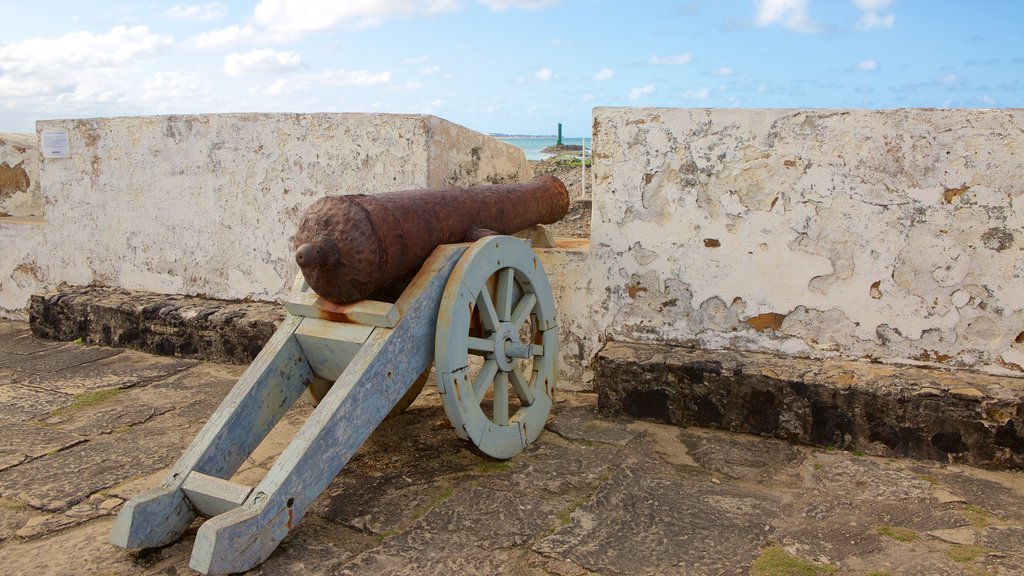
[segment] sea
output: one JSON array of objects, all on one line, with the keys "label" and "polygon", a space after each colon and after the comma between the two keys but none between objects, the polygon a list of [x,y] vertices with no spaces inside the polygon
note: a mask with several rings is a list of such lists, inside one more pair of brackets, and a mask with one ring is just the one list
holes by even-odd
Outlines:
[{"label": "sea", "polygon": [[[557,136],[496,136],[497,139],[516,146],[524,150],[527,160],[543,160],[551,157],[553,154],[541,152],[543,149],[553,145],[557,142]],[[573,138],[563,136],[562,143],[566,145],[578,145],[583,144],[589,155],[591,148],[592,142],[590,138]]]}]

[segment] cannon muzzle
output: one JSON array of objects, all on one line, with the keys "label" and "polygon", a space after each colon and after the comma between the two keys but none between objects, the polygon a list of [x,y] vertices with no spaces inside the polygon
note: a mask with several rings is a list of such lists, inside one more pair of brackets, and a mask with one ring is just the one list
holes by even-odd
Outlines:
[{"label": "cannon muzzle", "polygon": [[511,234],[537,224],[549,224],[559,221],[568,211],[569,197],[564,184],[555,177],[544,175],[525,183],[425,189],[367,195],[328,196],[315,201],[307,210],[295,238],[297,247],[295,258],[309,286],[320,296],[340,305],[366,298],[375,292],[413,275],[438,245],[473,240],[486,233]]}]

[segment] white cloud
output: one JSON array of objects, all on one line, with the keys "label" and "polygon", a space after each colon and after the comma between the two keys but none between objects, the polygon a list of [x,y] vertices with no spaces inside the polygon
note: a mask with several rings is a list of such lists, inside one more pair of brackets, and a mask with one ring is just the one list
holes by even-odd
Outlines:
[{"label": "white cloud", "polygon": [[706,87],[699,88],[701,89],[689,90],[684,92],[679,96],[683,99],[690,100],[705,100],[709,98],[710,94],[710,90]]},{"label": "white cloud", "polygon": [[462,7],[457,0],[429,0],[424,8],[424,12],[429,15],[436,15],[456,11]]},{"label": "white cloud", "polygon": [[611,69],[607,68],[602,68],[592,77],[596,81],[603,81],[611,79],[615,76],[615,71]]},{"label": "white cloud", "polygon": [[503,11],[510,7],[527,10],[540,10],[556,4],[561,0],[477,0],[481,3],[496,11]]},{"label": "white cloud", "polygon": [[886,9],[891,5],[893,0],[852,0],[853,5],[859,10],[864,11],[877,11]]},{"label": "white cloud", "polygon": [[353,0],[326,2],[321,0],[261,0],[254,9],[252,19],[260,28],[284,38],[293,38],[307,33],[340,28],[363,28],[375,26],[390,18],[411,17],[420,14],[431,16],[457,10],[461,6],[458,0]]},{"label": "white cloud", "polygon": [[545,82],[549,80],[553,77],[553,71],[548,68],[541,68],[535,72],[534,76],[538,81]]},{"label": "white cloud", "polygon": [[368,0],[337,2],[323,2],[319,0],[261,0],[254,9],[253,20],[258,24],[268,30],[294,36],[341,27],[361,28],[377,25],[386,17],[409,16],[415,13],[417,3],[404,1]]},{"label": "white cloud", "polygon": [[228,12],[227,8],[223,3],[217,2],[200,5],[175,5],[166,11],[165,15],[173,19],[195,21],[212,21],[217,20],[226,16]]},{"label": "white cloud", "polygon": [[852,3],[856,9],[863,12],[856,26],[857,29],[864,30],[869,30],[877,28],[887,28],[892,27],[895,23],[895,15],[891,13],[883,14],[881,12],[887,10],[892,3],[892,0],[852,0]]},{"label": "white cloud", "polygon": [[711,71],[712,74],[716,76],[729,76],[734,74],[735,70],[730,67],[721,67]]},{"label": "white cloud", "polygon": [[87,32],[74,32],[55,38],[32,38],[24,41],[0,46],[0,97],[7,96],[12,97],[47,94],[60,91],[73,93],[67,97],[84,98],[87,93],[110,101],[110,91],[102,88],[106,79],[122,77],[134,64],[156,56],[174,42],[171,37],[150,32],[146,26],[117,26],[105,34],[98,35]]},{"label": "white cloud", "polygon": [[872,72],[877,70],[878,66],[877,62],[873,59],[869,59],[860,62],[854,65],[854,69],[861,72]]},{"label": "white cloud", "polygon": [[757,13],[755,19],[755,25],[762,27],[777,24],[794,31],[805,33],[813,33],[819,31],[820,26],[809,14],[807,8],[808,0],[756,0]]},{"label": "white cloud", "polygon": [[276,74],[296,69],[301,65],[301,58],[297,53],[290,51],[279,52],[272,49],[256,49],[243,54],[235,53],[229,54],[225,59],[224,70],[227,75],[231,76]]},{"label": "white cloud", "polygon": [[392,75],[391,71],[375,72],[360,70],[350,70],[338,69],[309,74],[299,74],[289,78],[278,78],[264,93],[273,96],[307,92],[314,88],[329,87],[355,87],[364,88],[382,86],[390,84],[392,80]]},{"label": "white cloud", "polygon": [[253,27],[248,25],[241,27],[232,25],[224,28],[215,29],[208,32],[201,33],[192,38],[192,42],[198,47],[203,48],[227,46],[256,39],[257,35]]},{"label": "white cloud", "polygon": [[861,30],[869,30],[877,28],[888,28],[893,26],[895,22],[895,14],[880,15],[876,12],[870,11],[863,14],[856,27]]},{"label": "white cloud", "polygon": [[649,95],[656,91],[656,87],[653,85],[648,85],[643,87],[637,87],[633,88],[629,91],[628,98],[629,100],[634,101],[640,99],[641,97]]},{"label": "white cloud", "polygon": [[207,88],[203,78],[198,75],[181,72],[157,72],[143,82],[140,97],[142,101],[170,104],[193,100],[206,94]]},{"label": "white cloud", "polygon": [[597,98],[594,94],[588,93],[583,95],[581,98],[584,102],[589,102],[593,101]]},{"label": "white cloud", "polygon": [[940,85],[951,88],[963,84],[963,79],[954,73],[952,73],[939,77],[937,80]]},{"label": "white cloud", "polygon": [[431,66],[420,70],[420,75],[434,75],[441,71],[441,66]]},{"label": "white cloud", "polygon": [[684,65],[692,62],[692,53],[683,53],[677,55],[661,57],[663,56],[651,56],[648,62],[652,65]]}]

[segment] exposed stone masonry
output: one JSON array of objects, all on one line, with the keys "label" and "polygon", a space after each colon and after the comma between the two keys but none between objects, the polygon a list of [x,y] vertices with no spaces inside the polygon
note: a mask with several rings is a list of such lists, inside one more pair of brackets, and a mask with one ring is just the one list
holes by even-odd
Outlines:
[{"label": "exposed stone masonry", "polygon": [[819,361],[744,352],[698,350],[667,346],[611,342],[599,352],[595,366],[599,410],[606,415],[627,415],[685,426],[696,425],[780,438],[793,442],[858,451],[879,456],[900,456],[1001,468],[1024,467],[1024,380],[960,370],[956,371],[852,361]]},{"label": "exposed stone masonry", "polygon": [[239,364],[249,364],[273,334],[285,314],[282,306],[270,303],[228,301],[178,295],[166,295],[99,287],[66,287],[58,291],[33,295],[30,307],[30,317],[33,333],[40,337],[69,341],[80,339],[86,343],[128,348],[156,354]]}]

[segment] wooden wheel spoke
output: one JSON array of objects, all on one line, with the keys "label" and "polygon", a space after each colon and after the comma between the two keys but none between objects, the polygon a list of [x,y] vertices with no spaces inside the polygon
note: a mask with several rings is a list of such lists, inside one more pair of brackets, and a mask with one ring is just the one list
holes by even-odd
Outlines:
[{"label": "wooden wheel spoke", "polygon": [[529,406],[533,404],[534,400],[534,396],[528,382],[524,376],[519,366],[516,366],[509,374],[509,379],[516,394],[522,406]]},{"label": "wooden wheel spoke", "polygon": [[476,401],[479,404],[483,399],[487,389],[494,380],[498,370],[497,362],[494,359],[485,361],[473,384],[473,390]]},{"label": "wooden wheel spoke", "polygon": [[495,304],[499,321],[508,322],[512,312],[512,302],[514,294],[514,270],[511,268],[504,268],[498,272],[498,278]]},{"label": "wooden wheel spoke", "polygon": [[488,353],[494,353],[494,341],[486,338],[479,338],[470,336],[468,339],[468,349],[471,354],[482,356]]},{"label": "wooden wheel spoke", "polygon": [[536,295],[532,293],[525,293],[517,304],[511,316],[511,324],[515,326],[521,326],[527,319],[538,301]]},{"label": "wooden wheel spoke", "polygon": [[492,332],[496,330],[500,320],[493,301],[488,290],[482,289],[477,297],[477,309],[485,329]]},{"label": "wooden wheel spoke", "polygon": [[508,386],[509,380],[508,373],[502,372],[498,372],[494,379],[493,410],[493,422],[498,425],[503,426],[508,426],[509,410],[509,401]]}]

